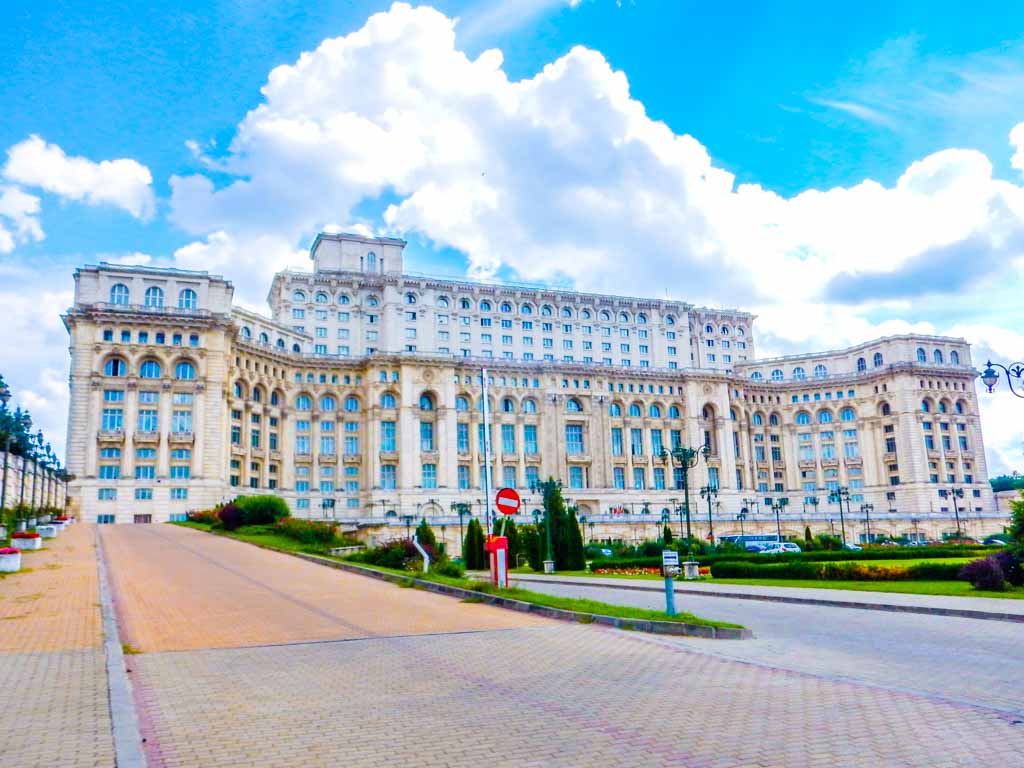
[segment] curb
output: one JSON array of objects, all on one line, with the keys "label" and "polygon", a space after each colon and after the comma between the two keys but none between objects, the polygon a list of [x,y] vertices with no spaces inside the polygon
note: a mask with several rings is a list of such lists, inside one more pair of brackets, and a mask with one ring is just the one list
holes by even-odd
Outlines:
[{"label": "curb", "polygon": [[397,584],[410,583],[431,592],[462,598],[472,598],[481,602],[507,609],[575,623],[593,623],[625,629],[659,634],[702,637],[712,639],[753,639],[753,633],[750,629],[722,628],[678,622],[621,618],[548,607],[509,598],[405,576],[384,572],[305,553],[283,552],[304,560],[325,566]]},{"label": "curb", "polygon": [[142,740],[134,700],[132,684],[128,676],[116,619],[98,525],[95,531],[100,600],[108,690],[116,768],[146,768],[147,763],[142,751]]},{"label": "curb", "polygon": [[[796,604],[805,605],[928,615],[1019,623],[1024,623],[1024,615],[1020,614],[964,609],[834,600],[819,598],[806,598],[777,595],[763,595],[703,590],[691,590],[677,587],[675,592],[693,596],[701,596],[734,599]],[[570,580],[546,579],[517,579],[519,583],[525,584],[536,583],[547,583],[580,587],[603,588],[651,592],[661,592],[661,588],[654,588],[635,585],[619,585],[604,583],[590,583]]]}]

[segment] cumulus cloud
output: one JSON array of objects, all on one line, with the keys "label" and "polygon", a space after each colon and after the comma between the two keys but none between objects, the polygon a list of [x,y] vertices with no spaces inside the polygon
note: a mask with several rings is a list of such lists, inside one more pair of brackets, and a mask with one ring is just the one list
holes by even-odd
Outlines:
[{"label": "cumulus cloud", "polygon": [[7,149],[8,159],[2,171],[4,178],[22,185],[41,189],[65,199],[84,202],[90,205],[111,205],[126,211],[140,220],[150,220],[155,212],[155,198],[151,187],[152,179],[149,169],[135,160],[126,158],[96,162],[84,157],[69,156],[57,145],[48,143],[38,136],[33,136]]},{"label": "cumulus cloud", "polygon": [[38,220],[40,201],[38,197],[29,194],[14,186],[0,184],[0,253],[8,253],[13,250],[16,244],[25,242],[40,241],[45,237]]},{"label": "cumulus cloud", "polygon": [[1010,139],[1011,145],[1015,148],[1015,152],[1011,159],[1011,165],[1018,170],[1024,173],[1024,122],[1015,125],[1010,134]]}]

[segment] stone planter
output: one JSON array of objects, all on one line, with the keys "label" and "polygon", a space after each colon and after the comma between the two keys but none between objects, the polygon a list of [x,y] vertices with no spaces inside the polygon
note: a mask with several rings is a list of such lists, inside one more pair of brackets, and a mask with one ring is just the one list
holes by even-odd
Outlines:
[{"label": "stone planter", "polygon": [[36,527],[36,532],[40,535],[41,539],[51,539],[56,537],[59,530],[59,526],[49,525],[40,525]]},{"label": "stone planter", "polygon": [[42,543],[43,541],[41,537],[34,537],[30,538],[11,538],[11,547],[25,551],[38,550],[42,549]]},{"label": "stone planter", "polygon": [[22,556],[20,552],[11,553],[0,550],[0,573],[11,573],[19,571],[21,567],[21,562]]},{"label": "stone planter", "polygon": [[0,525],[0,540],[6,539],[8,535],[7,530],[8,529],[4,526]]},{"label": "stone planter", "polygon": [[[61,522],[54,521],[47,524],[50,528],[51,527],[55,529],[56,533],[61,533],[65,528],[66,524]],[[39,530],[37,526],[37,531]]]},{"label": "stone planter", "polygon": [[16,523],[16,532],[25,532],[27,529],[27,522],[24,520],[17,520]]},{"label": "stone planter", "polygon": [[30,517],[27,521],[28,527],[33,528],[38,524],[38,519],[35,517]]}]

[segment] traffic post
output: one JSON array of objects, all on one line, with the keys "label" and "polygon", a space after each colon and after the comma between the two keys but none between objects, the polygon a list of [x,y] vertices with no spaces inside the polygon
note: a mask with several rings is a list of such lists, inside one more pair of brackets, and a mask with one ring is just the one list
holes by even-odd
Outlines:
[{"label": "traffic post", "polygon": [[679,555],[678,551],[672,550],[663,550],[662,555],[662,567],[664,578],[664,584],[666,604],[666,614],[670,616],[676,615],[676,611],[674,597],[674,578],[680,574],[679,561]]},{"label": "traffic post", "polygon": [[[493,582],[497,587],[508,588],[508,540],[506,536],[489,533],[485,542],[485,550],[489,555],[490,570]],[[497,493],[495,499],[496,508],[504,516],[510,516],[516,514],[521,506],[521,498],[515,489],[509,488],[502,488]],[[504,521],[507,517],[502,517],[502,532],[504,532]]]}]

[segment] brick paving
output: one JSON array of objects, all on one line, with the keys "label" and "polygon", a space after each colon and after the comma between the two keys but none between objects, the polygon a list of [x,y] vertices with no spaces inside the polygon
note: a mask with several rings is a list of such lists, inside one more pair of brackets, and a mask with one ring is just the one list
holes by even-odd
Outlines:
[{"label": "brick paving", "polygon": [[6,768],[31,768],[112,766],[114,760],[99,607],[94,529],[77,523],[46,543],[44,550],[23,554],[23,571],[0,579],[0,722],[2,756],[0,762]]}]

